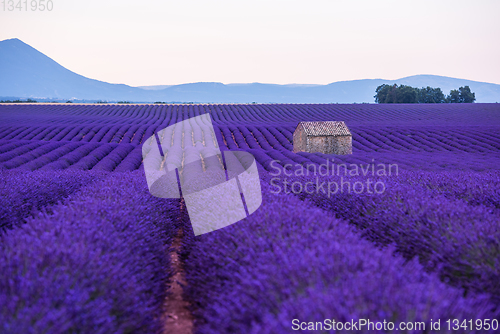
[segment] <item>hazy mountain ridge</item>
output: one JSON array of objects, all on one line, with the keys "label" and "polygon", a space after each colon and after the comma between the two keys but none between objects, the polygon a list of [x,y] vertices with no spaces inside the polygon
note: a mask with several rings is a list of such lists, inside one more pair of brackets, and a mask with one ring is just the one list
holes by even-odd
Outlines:
[{"label": "hazy mountain ridge", "polygon": [[18,39],[0,41],[0,97],[12,96],[23,98],[52,98],[142,102],[170,101],[229,103],[350,103],[374,102],[375,88],[382,84],[404,84],[416,87],[428,86],[441,88],[445,94],[461,86],[469,85],[476,94],[477,102],[500,102],[500,85],[432,75],[416,75],[395,80],[369,79],[336,82],[325,85],[313,85],[291,84],[285,85],[254,83],[242,84],[225,84],[214,82],[204,82],[174,85],[164,85],[133,87],[123,84],[112,84],[84,77],[65,68],[50,58]]}]

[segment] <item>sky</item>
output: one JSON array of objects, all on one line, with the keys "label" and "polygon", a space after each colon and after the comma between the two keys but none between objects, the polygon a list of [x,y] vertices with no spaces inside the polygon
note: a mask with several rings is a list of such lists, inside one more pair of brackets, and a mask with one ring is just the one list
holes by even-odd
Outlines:
[{"label": "sky", "polygon": [[418,1],[360,0],[161,0],[49,0],[52,10],[32,11],[29,0],[17,8],[18,0],[13,0],[14,9],[9,8],[9,0],[0,4],[0,40],[18,38],[72,71],[90,78],[113,83],[124,83],[132,86],[151,85],[169,85],[194,82],[305,84],[325,84],[338,81],[375,78],[394,79],[420,74],[432,74],[500,84],[500,1],[494,0],[422,0]]}]

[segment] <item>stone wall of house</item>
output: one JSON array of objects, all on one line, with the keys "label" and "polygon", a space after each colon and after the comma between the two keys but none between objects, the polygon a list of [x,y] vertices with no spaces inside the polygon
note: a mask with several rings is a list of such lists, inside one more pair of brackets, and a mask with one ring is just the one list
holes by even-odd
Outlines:
[{"label": "stone wall of house", "polygon": [[352,136],[311,136],[307,138],[307,146],[305,151],[310,153],[319,152],[326,154],[344,155],[348,154],[352,154]]},{"label": "stone wall of house", "polygon": [[307,152],[307,138],[304,129],[300,125],[295,131],[293,134],[293,151],[294,153],[301,152]]},{"label": "stone wall of house", "polygon": [[334,139],[335,144],[333,145],[334,149],[332,154],[341,155],[342,155],[352,154],[352,136],[339,136],[335,137],[329,137]]},{"label": "stone wall of house", "polygon": [[326,150],[328,150],[328,141],[329,143],[328,137],[324,136],[310,136],[308,137],[307,138],[307,152],[313,153],[314,152],[320,152],[325,153]]}]

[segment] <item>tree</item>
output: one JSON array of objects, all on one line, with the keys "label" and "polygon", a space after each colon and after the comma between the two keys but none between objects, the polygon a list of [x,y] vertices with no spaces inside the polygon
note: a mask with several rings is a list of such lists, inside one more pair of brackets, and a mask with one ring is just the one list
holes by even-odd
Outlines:
[{"label": "tree", "polygon": [[447,96],[446,101],[449,103],[461,103],[460,98],[460,92],[457,90],[451,90],[449,95]]},{"label": "tree", "polygon": [[451,103],[472,103],[476,100],[475,95],[475,93],[471,92],[470,87],[468,86],[463,86],[465,87],[461,87],[457,90],[451,90],[449,95],[448,96],[447,95],[446,102]]},{"label": "tree", "polygon": [[417,103],[418,101],[418,94],[417,89],[410,86],[402,85],[400,85],[397,89],[396,94],[397,98],[395,103]]},{"label": "tree", "polygon": [[469,86],[459,87],[460,97],[461,103],[472,103],[476,100],[475,95],[475,93],[471,92]]},{"label": "tree", "polygon": [[475,93],[471,92],[470,87],[468,86],[461,87],[457,90],[451,90],[449,95],[445,97],[444,94],[440,88],[433,88],[429,86],[420,89],[409,86],[393,84],[393,85],[382,84],[376,88],[375,102],[378,103],[472,103],[476,100]]},{"label": "tree", "polygon": [[[387,102],[387,98],[389,94],[390,91],[392,90],[393,86],[385,84],[382,84],[376,88],[376,95],[374,96],[376,104],[377,103],[390,103],[392,102]],[[393,85],[396,86],[396,84]]]},{"label": "tree", "polygon": [[444,94],[440,88],[433,88],[429,86],[425,87],[420,88],[422,89],[418,89],[418,103],[442,103],[446,102],[446,98],[445,98]]},{"label": "tree", "polygon": [[376,91],[376,95],[374,97],[376,103],[416,103],[417,101],[418,93],[416,89],[410,86],[401,85],[397,87],[397,84],[391,85],[384,84],[377,87]]}]

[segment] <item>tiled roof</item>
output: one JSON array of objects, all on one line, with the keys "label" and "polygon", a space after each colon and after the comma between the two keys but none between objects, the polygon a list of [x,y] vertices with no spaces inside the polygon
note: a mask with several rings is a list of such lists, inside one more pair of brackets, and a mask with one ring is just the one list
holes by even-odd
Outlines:
[{"label": "tiled roof", "polygon": [[307,136],[351,136],[349,129],[343,121],[318,121],[314,122],[300,122],[298,126],[302,126]]}]

